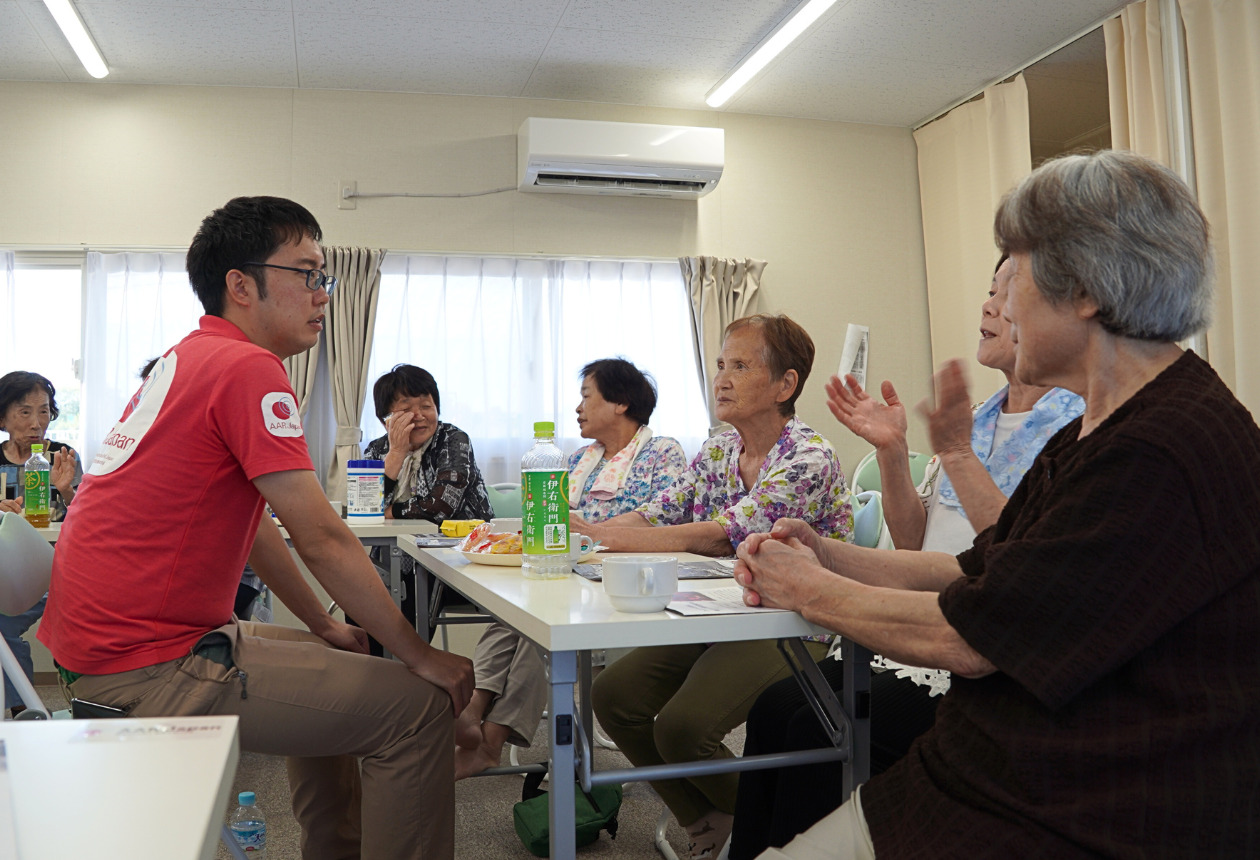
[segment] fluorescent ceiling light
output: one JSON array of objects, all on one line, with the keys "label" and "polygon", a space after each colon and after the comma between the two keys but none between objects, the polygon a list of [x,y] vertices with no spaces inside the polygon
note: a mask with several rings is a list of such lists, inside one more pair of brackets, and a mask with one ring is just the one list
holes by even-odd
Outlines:
[{"label": "fluorescent ceiling light", "polygon": [[720,107],[768,66],[781,52],[818,22],[824,14],[834,6],[837,0],[806,0],[786,18],[748,55],[706,95],[706,103],[713,108]]},{"label": "fluorescent ceiling light", "polygon": [[42,0],[88,73],[95,78],[103,78],[110,72],[75,8],[69,0]]}]

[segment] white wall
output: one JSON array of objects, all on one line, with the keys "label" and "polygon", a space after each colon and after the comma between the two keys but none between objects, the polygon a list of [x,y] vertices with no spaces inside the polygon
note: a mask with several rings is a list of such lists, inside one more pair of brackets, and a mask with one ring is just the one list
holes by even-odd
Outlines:
[{"label": "white wall", "polygon": [[[801,416],[835,443],[847,470],[868,447],[837,426],[824,405],[822,385],[838,364],[845,323],[860,322],[872,327],[871,375],[895,380],[907,403],[922,398],[930,375],[925,281],[915,148],[909,129],[573,102],[304,90],[159,87],[83,84],[0,83],[0,244],[7,246],[186,246],[203,216],[235,195],[272,194],[296,198],[320,219],[328,243],[414,251],[652,257],[704,254],[765,259],[762,310],[787,313],[807,328],[819,348],[814,372],[797,406]],[[469,199],[360,199],[355,210],[337,209],[338,180],[356,179],[360,191],[457,192],[515,184],[515,134],[523,118],[534,115],[725,127],[726,171],[717,190],[699,202],[508,193]],[[925,437],[913,417],[911,445],[922,449]]]},{"label": "white wall", "polygon": [[[788,313],[807,327],[819,345],[816,369],[798,406],[805,419],[834,440],[850,466],[865,448],[837,429],[822,403],[822,381],[837,366],[844,324],[853,320],[872,326],[872,375],[895,379],[912,399],[924,393],[929,372],[924,268],[914,144],[907,129],[571,102],[301,90],[4,83],[0,85],[0,178],[6,191],[0,210],[0,243],[10,247],[60,245],[185,246],[205,214],[234,195],[266,193],[292,197],[310,208],[323,225],[327,242],[417,251],[668,257],[700,253],[766,259],[763,309]],[[515,132],[529,115],[724,126],[728,166],[717,191],[697,202],[508,193],[471,199],[360,199],[356,210],[337,209],[337,180],[355,179],[361,191],[466,191],[515,184]]]}]

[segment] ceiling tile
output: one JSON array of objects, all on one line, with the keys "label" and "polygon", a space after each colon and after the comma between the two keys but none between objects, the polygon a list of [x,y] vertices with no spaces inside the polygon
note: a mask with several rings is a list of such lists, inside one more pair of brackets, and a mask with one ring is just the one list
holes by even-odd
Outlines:
[{"label": "ceiling tile", "polygon": [[[796,0],[361,0],[75,0],[111,69],[110,83],[319,88],[490,95],[704,109],[703,95],[797,5]],[[729,106],[728,111],[875,123],[914,124],[1000,77],[1126,3],[1119,0],[838,0],[835,12]],[[39,0],[0,0],[0,80],[89,80]],[[1087,59],[1098,51],[1083,45],[1070,47],[1028,74],[1065,79],[1091,80]]]},{"label": "ceiling tile", "polygon": [[539,26],[484,24],[457,21],[330,14],[302,15],[298,23],[299,57],[301,84],[306,87],[491,95],[519,95],[550,36],[550,28]]},{"label": "ceiling tile", "polygon": [[[904,126],[916,123],[954,97],[984,83],[983,72],[909,60],[872,57],[862,54],[838,54],[800,50],[786,56],[733,100],[728,109],[739,112]],[[827,80],[825,85],[813,85],[808,82]]]},{"label": "ceiling tile", "polygon": [[[293,8],[290,0],[86,0],[92,4],[118,7],[135,16],[145,16],[149,8],[164,8],[173,9],[182,8],[245,12],[259,11],[288,12]],[[85,0],[75,0],[75,6],[83,7]]]},{"label": "ceiling tile", "polygon": [[512,24],[552,28],[556,26],[569,0],[411,0],[407,3],[396,0],[292,0],[293,11],[298,19],[308,13],[334,13],[359,16],[364,15],[392,18],[440,19],[488,24]]},{"label": "ceiling tile", "polygon": [[1003,74],[1095,22],[1110,10],[1127,4],[1127,0],[1055,0],[1051,2],[1020,2],[996,3],[991,0],[850,0],[802,43],[810,49],[951,65],[960,63],[992,69],[992,76]]},{"label": "ceiling tile", "polygon": [[738,59],[739,47],[730,43],[682,37],[561,28],[556,31],[522,95],[526,97],[570,99],[697,109],[704,108],[704,95]]},{"label": "ceiling tile", "polygon": [[[0,79],[36,81],[66,81],[70,79],[46,42],[23,10],[14,0],[0,0]],[[68,46],[65,53],[70,53]]]},{"label": "ceiling tile", "polygon": [[78,9],[95,38],[110,69],[109,82],[190,85],[292,87],[297,84],[291,13],[256,10],[243,11],[219,8],[147,6],[140,15],[123,3],[79,2]]},{"label": "ceiling tile", "polygon": [[559,24],[565,28],[614,31],[625,34],[650,34],[697,39],[735,42],[744,45],[744,51],[750,49],[797,5],[799,0],[696,0],[687,3],[676,0],[643,0],[629,4],[622,0],[572,0]]}]

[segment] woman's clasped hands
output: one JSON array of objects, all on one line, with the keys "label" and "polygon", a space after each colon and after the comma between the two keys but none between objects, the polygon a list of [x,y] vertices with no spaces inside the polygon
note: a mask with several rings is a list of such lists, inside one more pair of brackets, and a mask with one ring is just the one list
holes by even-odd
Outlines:
[{"label": "woman's clasped hands", "polygon": [[808,584],[810,574],[823,572],[820,557],[826,551],[823,539],[806,522],[796,519],[784,518],[775,522],[770,532],[750,534],[737,548],[734,580],[744,588],[745,605],[799,610],[809,599],[812,590]]}]

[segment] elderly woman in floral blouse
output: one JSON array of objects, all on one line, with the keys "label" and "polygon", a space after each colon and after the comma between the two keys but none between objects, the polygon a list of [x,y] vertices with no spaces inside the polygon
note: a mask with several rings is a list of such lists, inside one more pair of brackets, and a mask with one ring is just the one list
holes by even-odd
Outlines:
[{"label": "elderly woman in floral blouse", "polygon": [[[656,405],[657,396],[652,380],[630,362],[618,357],[589,362],[581,371],[581,400],[576,409],[580,435],[594,442],[575,451],[569,462],[572,509],[591,521],[601,521],[638,507],[667,488],[687,467],[682,447],[674,438],[653,435],[647,424]],[[545,708],[547,691],[544,662],[538,650],[512,630],[498,623],[490,625],[477,644],[474,660],[476,688],[470,704],[461,712],[456,725],[455,779],[462,779],[499,764],[504,745],[529,746]]]},{"label": "elderly woman in floral blouse", "polygon": [[[806,331],[786,316],[757,315],[734,321],[727,329],[713,386],[717,417],[735,428],[710,438],[688,468],[670,487],[637,509],[597,525],[574,516],[573,528],[618,551],[685,551],[728,557],[748,534],[765,530],[781,517],[801,517],[822,535],[848,540],[851,536],[852,516],[843,475],[830,444],[795,416],[794,404],[812,367],[815,347]],[[729,757],[722,737],[743,722],[758,693],[790,672],[772,640],[638,648],[602,672],[593,688],[593,704],[602,726],[636,766]],[[687,832],[692,858],[716,856],[730,831],[738,780],[734,773],[652,783]],[[827,646],[814,641],[807,645],[819,660]]]}]

